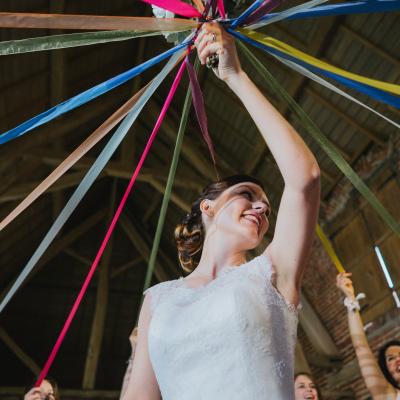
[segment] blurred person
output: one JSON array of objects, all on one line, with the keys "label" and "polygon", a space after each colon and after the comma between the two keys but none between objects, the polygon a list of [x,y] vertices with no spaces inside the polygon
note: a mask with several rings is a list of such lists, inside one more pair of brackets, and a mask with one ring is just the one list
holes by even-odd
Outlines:
[{"label": "blurred person", "polygon": [[295,400],[321,400],[316,386],[310,374],[304,372],[300,372],[295,375],[294,382]]},{"label": "blurred person", "polygon": [[393,340],[385,344],[378,352],[378,363],[376,360],[368,343],[359,311],[360,307],[355,295],[353,284],[351,280],[351,273],[342,273],[337,275],[337,286],[342,291],[345,296],[345,305],[348,311],[348,324],[351,338],[356,354],[363,378],[366,386],[372,396],[373,400],[400,400],[400,341]]}]

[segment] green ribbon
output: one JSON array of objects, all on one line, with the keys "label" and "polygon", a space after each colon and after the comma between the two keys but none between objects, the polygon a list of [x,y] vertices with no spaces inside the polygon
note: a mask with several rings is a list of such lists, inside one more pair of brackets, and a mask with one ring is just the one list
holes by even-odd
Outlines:
[{"label": "green ribbon", "polygon": [[[148,289],[150,285],[156,262],[156,258],[165,221],[166,214],[171,195],[172,188],[178,163],[183,139],[187,124],[192,98],[190,87],[188,87],[184,104],[175,146],[172,160],[167,181],[157,226],[152,248],[145,280],[144,291]],[[199,61],[197,57],[195,64],[196,72],[199,67]]]},{"label": "green ribbon", "polygon": [[247,47],[238,41],[240,48],[259,74],[266,78],[266,84],[278,97],[287,102],[291,110],[297,117],[307,131],[321,147],[346,177],[380,216],[393,232],[400,236],[400,225],[386,209],[371,190],[365,184],[362,180],[336,149],[332,143],[328,140],[299,105],[286,91],[269,72],[265,67]]},{"label": "green ribbon", "polygon": [[58,49],[76,47],[111,42],[121,41],[139,37],[163,35],[161,31],[134,31],[117,30],[113,31],[104,31],[66,34],[38,37],[25,39],[0,42],[0,55],[7,55]]}]

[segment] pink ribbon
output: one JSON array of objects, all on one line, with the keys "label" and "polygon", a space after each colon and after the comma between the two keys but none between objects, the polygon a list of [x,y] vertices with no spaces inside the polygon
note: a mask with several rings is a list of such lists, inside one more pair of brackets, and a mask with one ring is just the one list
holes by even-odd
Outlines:
[{"label": "pink ribbon", "polygon": [[190,18],[200,18],[201,16],[200,12],[190,5],[181,1],[177,0],[140,0],[152,5],[154,5],[166,10],[170,11],[176,14]]},{"label": "pink ribbon", "polygon": [[226,18],[226,14],[224,6],[224,1],[222,0],[218,0],[218,9],[220,14],[222,18]]},{"label": "pink ribbon", "polygon": [[70,312],[58,338],[36,382],[35,387],[39,387],[47,375],[50,368],[58,352],[75,315],[84,296],[108,242],[112,234],[121,213],[130,193],[134,183],[146,158],[157,133],[182,77],[185,66],[187,62],[186,57],[180,67],[172,85],[163,107],[140,159],[121,201],[113,218],[96,256]]}]

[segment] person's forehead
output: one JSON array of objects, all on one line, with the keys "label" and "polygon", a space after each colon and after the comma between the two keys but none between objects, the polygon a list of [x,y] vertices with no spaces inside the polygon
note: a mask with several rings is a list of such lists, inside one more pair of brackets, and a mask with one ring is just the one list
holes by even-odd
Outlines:
[{"label": "person's forehead", "polygon": [[304,382],[302,383],[306,382],[309,383],[307,382],[312,382],[312,381],[307,375],[303,375],[301,374],[296,377],[296,382]]},{"label": "person's forehead", "polygon": [[400,345],[395,345],[388,347],[388,349],[386,351],[386,355],[395,354],[396,354],[400,353]]},{"label": "person's forehead", "polygon": [[47,380],[43,380],[42,384],[39,386],[43,389],[47,391],[48,390],[52,390],[53,388],[51,384]]},{"label": "person's forehead", "polygon": [[228,193],[229,193],[240,187],[246,187],[250,189],[257,194],[261,196],[263,200],[267,202],[269,205],[269,201],[264,191],[258,184],[251,182],[242,182],[231,186],[224,191]]}]

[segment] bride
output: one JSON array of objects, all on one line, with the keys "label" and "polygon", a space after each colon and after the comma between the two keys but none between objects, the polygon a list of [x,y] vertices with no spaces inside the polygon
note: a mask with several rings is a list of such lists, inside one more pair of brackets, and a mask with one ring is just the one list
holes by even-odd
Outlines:
[{"label": "bride", "polygon": [[[201,63],[205,64],[209,57],[218,54],[219,62],[216,73],[238,97],[252,117],[276,161],[284,180],[284,188],[277,216],[274,238],[261,255],[247,262],[246,253],[258,246],[269,227],[270,204],[260,182],[248,176],[237,175],[209,185],[193,204],[191,211],[177,227],[175,233],[181,265],[190,274],[184,278],[160,283],[148,290],[140,313],[137,345],[130,378],[123,400],[205,400],[293,400],[293,366],[297,324],[297,309],[301,279],[310,249],[319,208],[320,172],[315,158],[298,134],[261,93],[241,67],[232,37],[218,23],[205,23],[195,43]],[[260,175],[269,171],[257,171]]]}]

